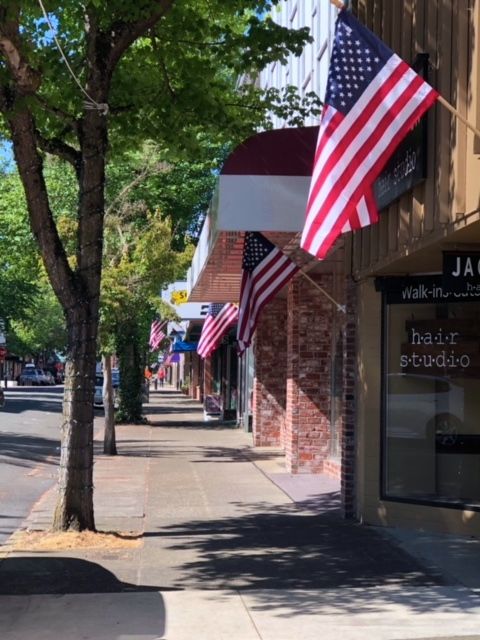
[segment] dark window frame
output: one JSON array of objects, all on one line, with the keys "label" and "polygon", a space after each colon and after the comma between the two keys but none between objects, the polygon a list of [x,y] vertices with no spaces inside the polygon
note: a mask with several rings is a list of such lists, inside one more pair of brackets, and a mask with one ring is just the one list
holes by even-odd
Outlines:
[{"label": "dark window frame", "polygon": [[[480,504],[456,501],[436,500],[408,497],[390,496],[387,492],[386,457],[386,426],[387,388],[386,379],[388,368],[388,333],[389,307],[403,304],[399,302],[387,302],[388,277],[379,279],[376,284],[376,288],[380,291],[382,296],[381,311],[381,350],[380,373],[381,377],[380,394],[380,428],[379,432],[380,442],[379,487],[380,500],[387,502],[452,509],[456,510],[480,512]],[[433,301],[427,304],[434,304]]]}]

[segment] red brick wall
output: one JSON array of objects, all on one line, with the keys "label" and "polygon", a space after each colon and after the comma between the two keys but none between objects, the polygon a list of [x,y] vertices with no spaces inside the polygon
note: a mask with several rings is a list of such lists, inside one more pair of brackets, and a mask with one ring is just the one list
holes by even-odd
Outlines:
[{"label": "red brick wall", "polygon": [[281,446],[284,429],[286,397],[287,343],[286,329],[287,309],[287,299],[276,298],[263,309],[255,334],[255,368],[256,376],[254,381],[253,398],[253,438],[255,446]]},{"label": "red brick wall", "polygon": [[[345,517],[353,517],[355,513],[355,382],[356,360],[356,288],[351,278],[338,275],[335,297],[341,303],[346,299],[346,315],[338,311],[327,297],[301,276],[297,276],[289,285],[287,301],[277,298],[264,309],[255,337],[256,378],[254,386],[253,415],[254,445],[259,446],[284,446],[287,471],[294,473],[324,473],[340,479],[342,507]],[[331,419],[332,373],[334,318],[337,325],[335,335],[343,335],[343,343],[339,347],[343,357],[341,408],[336,420],[340,441],[340,457],[331,458]],[[326,274],[312,276],[318,284],[331,294],[333,276]]]},{"label": "red brick wall", "polygon": [[[287,326],[289,353],[287,363],[287,391],[285,448],[287,469],[292,473],[321,473],[325,471],[325,463],[330,453],[330,411],[332,314],[337,313],[328,298],[301,276],[297,276],[289,285],[288,298],[288,317]],[[328,291],[331,286],[331,276],[327,275],[313,276],[317,283]]]}]

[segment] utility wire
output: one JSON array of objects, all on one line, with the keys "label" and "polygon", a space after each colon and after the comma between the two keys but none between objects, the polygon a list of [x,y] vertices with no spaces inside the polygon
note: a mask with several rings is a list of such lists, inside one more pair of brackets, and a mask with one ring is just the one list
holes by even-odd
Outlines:
[{"label": "utility wire", "polygon": [[80,89],[87,99],[84,104],[86,109],[96,109],[103,115],[107,116],[109,108],[107,103],[97,103],[87,92],[84,88],[75,74],[65,55],[58,39],[56,35],[56,31],[44,7],[42,0],[38,0],[41,9],[48,25],[52,33],[54,41],[69,72]]}]

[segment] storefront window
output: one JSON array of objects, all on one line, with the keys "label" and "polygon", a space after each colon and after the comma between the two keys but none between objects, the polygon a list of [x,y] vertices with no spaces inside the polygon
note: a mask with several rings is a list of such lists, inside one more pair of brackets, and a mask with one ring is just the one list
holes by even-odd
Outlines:
[{"label": "storefront window", "polygon": [[480,506],[480,300],[478,296],[445,292],[438,277],[428,277],[420,279],[389,279],[384,286],[385,311],[384,344],[383,471],[383,489],[386,498],[450,504]]}]

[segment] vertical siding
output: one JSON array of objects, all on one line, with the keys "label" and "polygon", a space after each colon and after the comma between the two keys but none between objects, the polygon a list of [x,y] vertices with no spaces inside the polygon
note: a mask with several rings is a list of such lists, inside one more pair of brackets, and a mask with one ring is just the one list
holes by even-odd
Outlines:
[{"label": "vertical siding", "polygon": [[[478,40],[480,36],[480,2],[477,0],[470,0],[469,5],[472,8],[470,13],[474,28],[469,31],[469,36],[467,50],[469,53],[469,72],[467,86],[467,100],[466,98],[468,120],[476,124],[476,128],[480,128],[480,105],[479,84],[480,72],[479,47]],[[467,134],[467,179],[473,176],[474,189],[467,182],[466,193],[466,212],[478,209],[479,203],[478,174],[479,174],[478,157],[473,154],[480,154],[480,139],[475,138],[470,130]]]},{"label": "vertical siding", "polygon": [[[437,156],[438,178],[437,205],[437,218],[439,223],[448,223],[451,219],[452,186],[451,155],[448,151],[454,147],[453,132],[454,116],[446,109],[438,106],[436,110],[437,120]],[[437,88],[441,94],[448,102],[452,103],[451,88],[452,66],[452,8],[455,3],[445,0],[439,0],[438,5],[437,24],[438,52],[437,71]]]},{"label": "vertical siding", "polygon": [[[401,248],[407,245],[411,236],[411,221],[412,217],[411,213],[412,207],[411,205],[412,199],[410,194],[405,194],[400,199],[398,205],[398,243],[397,248]],[[398,51],[400,56],[406,61],[413,60],[415,56],[412,44],[413,14],[414,7],[411,5],[406,6],[402,16],[401,33],[400,41]]]},{"label": "vertical siding", "polygon": [[[440,238],[455,220],[463,216],[474,201],[470,195],[473,189],[472,165],[473,138],[464,125],[438,103],[427,115],[428,125],[427,180],[402,197],[381,213],[379,224],[356,233],[353,239],[353,269],[359,275],[380,269],[398,258],[410,253],[412,241],[421,246]],[[472,118],[471,112],[475,109],[475,118],[480,112],[480,102],[473,93],[478,85],[476,76],[480,74],[480,69],[477,60],[480,34],[475,32],[475,27],[480,28],[479,0],[409,0],[394,2],[382,0],[354,0],[351,4],[353,12],[407,62],[412,62],[417,53],[427,52],[430,57],[430,83],[464,115]],[[474,90],[470,90],[473,74]],[[477,177],[477,204],[478,208],[478,181]]]},{"label": "vertical siding", "polygon": [[[412,4],[412,56],[414,57],[420,53],[426,52],[425,39],[425,20],[426,10],[425,6],[428,0],[415,0]],[[410,228],[411,238],[416,240],[421,236],[424,228],[424,218],[425,190],[423,184],[414,188],[412,196],[412,201],[410,221]],[[433,115],[429,113],[430,125],[433,119]],[[429,133],[433,127],[429,126]]]},{"label": "vertical siding", "polygon": [[[428,115],[429,120],[428,135],[427,174],[430,178],[425,183],[424,215],[422,236],[433,231],[436,211],[436,187],[438,179],[436,157],[436,147],[437,117],[438,105]],[[424,23],[425,37],[424,45],[425,51],[430,54],[431,69],[430,78],[433,86],[438,87],[436,70],[438,69],[437,40],[437,26],[438,0],[426,0],[425,5],[425,19]]]},{"label": "vertical siding", "polygon": [[[468,84],[469,52],[469,0],[458,0],[453,3],[452,28],[452,63],[451,86],[451,102],[456,105],[463,117],[467,117]],[[467,128],[458,118],[453,122],[454,139],[453,170],[452,175],[453,181],[452,190],[454,194],[453,207],[453,214],[456,218],[459,213],[466,211],[466,186],[467,164],[466,160],[467,150]]]}]

